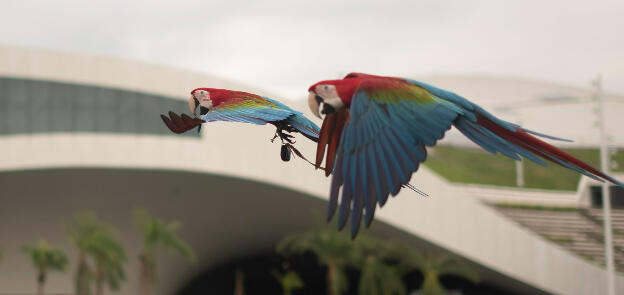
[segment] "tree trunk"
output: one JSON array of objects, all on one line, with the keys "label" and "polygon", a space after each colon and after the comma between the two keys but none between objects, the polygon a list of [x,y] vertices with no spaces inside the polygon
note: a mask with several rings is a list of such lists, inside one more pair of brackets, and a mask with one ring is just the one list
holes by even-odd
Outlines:
[{"label": "tree trunk", "polygon": [[76,276],[76,295],[90,295],[89,284],[89,271],[88,266],[86,263],[85,255],[82,250],[78,250],[78,268]]},{"label": "tree trunk", "polygon": [[95,275],[95,286],[96,290],[95,291],[95,295],[102,295],[103,293],[104,278],[104,274],[102,270],[103,266],[103,261],[102,263],[101,258],[97,257],[98,261],[96,264]]},{"label": "tree trunk", "polygon": [[239,269],[236,270],[235,279],[235,286],[234,295],[244,295],[244,279],[243,272]]},{"label": "tree trunk", "polygon": [[153,269],[152,265],[150,261],[148,261],[147,255],[144,253],[139,255],[140,265],[140,295],[152,295],[153,277]]},{"label": "tree trunk", "polygon": [[337,295],[339,294],[334,294],[334,283],[335,283],[333,279],[335,275],[336,269],[335,271],[335,266],[333,263],[329,263],[327,267],[327,272],[326,276],[327,284],[327,294],[330,295]]},{"label": "tree trunk", "polygon": [[37,295],[43,295],[44,293],[44,286],[46,277],[45,272],[44,270],[39,270],[38,277],[38,282]]}]

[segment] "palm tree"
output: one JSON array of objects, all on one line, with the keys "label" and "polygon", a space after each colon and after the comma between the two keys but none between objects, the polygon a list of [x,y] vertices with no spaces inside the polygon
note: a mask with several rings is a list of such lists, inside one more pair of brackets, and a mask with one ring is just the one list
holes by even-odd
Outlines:
[{"label": "palm tree", "polygon": [[[103,287],[106,282],[112,290],[117,290],[121,281],[125,279],[125,274],[122,266],[125,261],[125,254],[123,248],[117,240],[117,233],[112,226],[100,222],[93,212],[79,212],[74,218],[71,224],[65,226],[71,243],[78,249],[78,270],[76,276],[76,295],[91,295],[91,286],[95,280],[96,294],[99,295],[103,294]],[[90,267],[87,258],[92,258],[95,263],[95,271]]]},{"label": "palm tree", "polygon": [[303,281],[297,273],[293,270],[289,270],[283,275],[278,272],[274,270],[272,272],[273,276],[277,279],[281,286],[283,291],[283,295],[292,295],[292,291],[303,288],[305,285]]},{"label": "palm tree", "polygon": [[145,209],[136,209],[134,213],[136,224],[141,233],[143,246],[140,256],[141,272],[140,270],[141,286],[141,295],[147,295],[151,294],[152,289],[155,279],[155,271],[156,265],[155,256],[156,246],[160,245],[165,247],[180,254],[192,263],[196,262],[196,256],[189,246],[177,236],[176,231],[180,228],[181,223],[177,221],[166,223],[161,220],[151,216]]},{"label": "palm tree", "polygon": [[395,260],[394,252],[388,250],[394,248],[394,244],[361,234],[355,241],[359,258],[356,262],[356,266],[361,272],[358,288],[358,295],[376,295],[374,294],[389,295],[396,294],[403,295],[407,292],[402,279],[403,275],[399,271],[397,265],[390,262]]},{"label": "palm tree", "polygon": [[332,228],[326,227],[318,230],[287,236],[280,241],[277,246],[277,252],[284,254],[302,254],[306,252],[311,252],[315,254],[320,264],[327,267],[326,277],[327,285],[327,293],[330,295],[340,295],[347,291],[348,287],[348,280],[345,271],[345,267],[352,264],[357,259],[353,241],[347,235]]},{"label": "palm tree", "polygon": [[239,268],[237,268],[235,272],[235,280],[234,291],[234,295],[243,295],[245,294],[244,285],[244,275],[243,271]]},{"label": "palm tree", "polygon": [[68,263],[68,259],[65,253],[61,249],[51,247],[46,241],[42,240],[34,245],[27,245],[23,246],[23,251],[30,256],[32,261],[38,272],[37,280],[38,282],[37,294],[44,294],[44,286],[46,279],[47,271],[52,270],[65,271]]},{"label": "palm tree", "polygon": [[89,253],[93,258],[95,262],[95,270],[94,277],[95,281],[96,295],[100,295],[103,294],[103,287],[106,283],[111,290],[118,290],[121,282],[125,279],[125,273],[123,269],[123,264],[126,259],[125,252],[122,246],[116,239],[116,233],[111,226],[100,225],[103,227],[94,237],[94,246]]},{"label": "palm tree", "polygon": [[77,263],[78,265],[75,280],[76,295],[91,295],[92,272],[87,263],[87,253],[93,245],[92,237],[98,229],[99,225],[95,216],[92,212],[80,212],[74,216],[72,223],[64,226],[70,241],[77,249]]},{"label": "palm tree", "polygon": [[465,278],[476,284],[479,280],[478,274],[471,269],[460,262],[456,257],[449,255],[436,256],[434,255],[424,255],[409,249],[404,248],[395,253],[400,253],[401,258],[399,268],[404,275],[413,270],[418,270],[423,273],[424,279],[421,288],[421,293],[425,295],[441,295],[449,293],[440,282],[439,277],[446,275],[452,275]]}]

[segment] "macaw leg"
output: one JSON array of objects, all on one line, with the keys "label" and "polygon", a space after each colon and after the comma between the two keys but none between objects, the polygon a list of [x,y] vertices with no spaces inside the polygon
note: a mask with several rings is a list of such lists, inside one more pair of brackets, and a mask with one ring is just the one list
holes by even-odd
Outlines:
[{"label": "macaw leg", "polygon": [[285,143],[293,144],[296,142],[292,139],[295,137],[289,134],[285,133],[284,134],[284,129],[278,126],[275,134],[271,141],[272,143],[278,136],[282,142],[283,143],[287,142]]}]

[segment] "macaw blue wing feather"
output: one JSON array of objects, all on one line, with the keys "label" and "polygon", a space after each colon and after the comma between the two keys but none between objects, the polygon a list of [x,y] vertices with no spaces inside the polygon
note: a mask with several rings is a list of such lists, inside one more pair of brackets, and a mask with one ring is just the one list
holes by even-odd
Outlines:
[{"label": "macaw blue wing feather", "polygon": [[202,117],[205,121],[224,121],[250,123],[261,125],[269,122],[285,120],[296,113],[293,110],[281,108],[281,107],[267,100],[250,96],[250,97],[232,99],[217,106],[216,106]]},{"label": "macaw blue wing feather", "polygon": [[248,123],[260,125],[277,122],[284,121],[295,129],[313,140],[318,139],[319,127],[308,119],[300,112],[294,110],[280,102],[266,97],[250,96],[243,97],[235,97],[221,104],[216,106],[203,116],[202,119],[208,122],[215,121],[223,121]]},{"label": "macaw blue wing feather", "polygon": [[377,204],[384,205],[389,194],[396,195],[402,186],[409,181],[413,172],[417,171],[419,164],[426,159],[425,145],[434,145],[451,126],[455,119],[462,110],[449,102],[438,98],[419,87],[405,83],[394,85],[399,88],[390,88],[380,85],[363,83],[355,93],[351,103],[350,120],[345,126],[336,157],[337,164],[334,168],[330,198],[329,217],[333,216],[341,185],[340,203],[338,221],[340,229],[344,226],[351,213],[351,235],[355,236],[359,230],[362,213],[365,213],[365,223],[368,227],[372,221]]},{"label": "macaw blue wing feather", "polygon": [[[338,228],[343,228],[351,214],[351,234],[354,238],[359,229],[362,215],[364,211],[366,227],[372,221],[377,203],[381,208],[387,201],[388,195],[396,195],[403,186],[407,185],[412,175],[427,158],[426,146],[433,146],[442,138],[447,130],[454,126],[471,140],[494,155],[499,153],[516,160],[523,157],[544,166],[547,160],[601,181],[606,180],[623,187],[623,183],[536,137],[567,141],[563,139],[529,130],[497,118],[479,106],[456,94],[418,81],[356,73],[351,73],[344,79],[360,79],[351,99],[349,108],[326,116],[317,149],[316,167],[322,162],[326,144],[331,147],[327,153],[326,166],[332,175],[328,213],[328,219],[332,218],[338,208]],[[335,128],[342,131],[338,139],[331,131]],[[332,145],[337,145],[337,149],[331,149]]]}]

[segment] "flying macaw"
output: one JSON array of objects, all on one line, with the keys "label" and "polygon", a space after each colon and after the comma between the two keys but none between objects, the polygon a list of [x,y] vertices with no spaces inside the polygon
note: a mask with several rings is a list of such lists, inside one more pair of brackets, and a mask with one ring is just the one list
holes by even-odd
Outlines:
[{"label": "flying macaw", "polygon": [[302,114],[275,100],[246,92],[212,88],[198,88],[191,91],[191,96],[188,103],[190,112],[195,116],[198,108],[201,118],[189,116],[185,114],[179,115],[169,111],[170,118],[161,114],[162,119],[169,129],[176,133],[182,133],[201,125],[202,123],[216,121],[242,122],[263,125],[268,123],[273,125],[277,128],[276,133],[272,140],[278,137],[282,140],[281,158],[285,161],[290,160],[290,148],[297,152],[292,146],[294,137],[287,133],[297,132],[317,143],[320,130],[318,126],[308,119]]},{"label": "flying macaw", "polygon": [[339,213],[339,229],[343,228],[351,213],[351,236],[356,237],[364,211],[366,227],[372,222],[377,204],[381,207],[386,203],[389,194],[396,195],[403,186],[407,186],[412,174],[427,157],[426,147],[434,146],[453,125],[472,141],[493,154],[500,153],[518,161],[523,157],[545,166],[545,159],[600,181],[605,180],[624,187],[622,183],[561,150],[537,138],[536,136],[557,140],[566,140],[535,132],[497,118],[477,105],[454,93],[420,82],[408,79],[378,76],[352,72],[342,79],[322,81],[310,86],[308,101],[311,111],[321,119],[319,112],[325,114],[317,146],[316,167],[320,167],[326,152],[325,168],[326,176],[332,175],[328,213],[328,221],[332,218],[338,206],[339,191],[342,186]]}]

